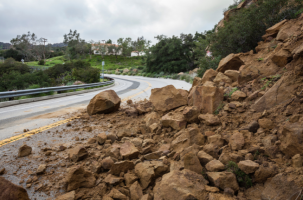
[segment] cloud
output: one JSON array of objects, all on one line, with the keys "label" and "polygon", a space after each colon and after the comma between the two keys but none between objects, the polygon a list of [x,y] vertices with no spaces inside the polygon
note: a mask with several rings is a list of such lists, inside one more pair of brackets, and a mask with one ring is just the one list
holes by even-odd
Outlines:
[{"label": "cloud", "polygon": [[109,1],[103,0],[59,0],[46,0],[42,1],[34,0],[11,0],[0,3],[0,26],[1,30],[0,35],[0,41],[4,42],[8,42],[13,38],[17,36],[28,32],[33,32],[39,37],[45,37],[52,43],[62,42],[64,34],[68,33],[70,29],[78,31],[82,39],[99,41],[97,40],[111,39],[115,41],[119,38],[123,38],[130,37],[134,39],[140,36],[144,37],[155,42],[154,36],[163,34],[167,36],[178,35],[181,33],[190,33],[201,32],[211,29],[223,18],[223,14],[222,10],[232,3],[234,0],[211,0],[141,0],[113,0]]}]

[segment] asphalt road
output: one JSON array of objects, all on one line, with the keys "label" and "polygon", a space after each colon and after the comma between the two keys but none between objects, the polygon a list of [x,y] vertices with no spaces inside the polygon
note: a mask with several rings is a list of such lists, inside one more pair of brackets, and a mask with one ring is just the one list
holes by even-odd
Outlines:
[{"label": "asphalt road", "polygon": [[[91,99],[97,94],[102,91],[102,87],[99,92],[98,91],[76,95],[41,101],[0,108],[0,141],[23,133],[24,128],[25,129],[33,130],[53,123],[62,120],[62,116],[86,107]],[[151,89],[163,87],[167,85],[174,85],[176,88],[190,90],[191,84],[182,81],[166,79],[148,78],[144,77],[128,76],[106,75],[113,78],[116,80],[116,85],[108,89],[114,90],[122,100],[127,98],[131,98],[134,101],[142,100],[146,98],[148,99],[151,93]]]}]

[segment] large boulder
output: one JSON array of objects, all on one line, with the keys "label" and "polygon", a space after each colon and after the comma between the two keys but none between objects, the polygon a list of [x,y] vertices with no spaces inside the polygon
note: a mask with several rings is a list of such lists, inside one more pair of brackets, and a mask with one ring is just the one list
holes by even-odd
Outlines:
[{"label": "large boulder", "polygon": [[193,152],[188,152],[190,153],[185,154],[183,158],[184,164],[184,169],[187,169],[195,172],[199,174],[202,173],[203,169],[198,158]]},{"label": "large boulder", "polygon": [[183,111],[183,113],[184,117],[187,122],[192,123],[198,122],[198,117],[200,113],[200,110],[195,106],[191,106],[189,107],[185,107]]},{"label": "large boulder", "polygon": [[135,172],[138,177],[139,177],[142,189],[146,189],[149,185],[155,181],[155,179],[161,176],[168,171],[168,166],[164,164],[160,161],[146,161],[144,162],[138,163],[135,167]]},{"label": "large boulder", "polygon": [[220,72],[224,73],[227,70],[239,70],[239,69],[244,63],[241,59],[238,54],[231,54],[221,60],[218,66],[217,71]]},{"label": "large boulder", "polygon": [[238,80],[238,79],[240,72],[236,70],[227,70],[224,72],[224,76],[225,75],[231,79],[233,83],[234,82],[237,82]]},{"label": "large boulder", "polygon": [[69,170],[66,178],[67,186],[67,191],[70,191],[75,190],[79,188],[91,188],[95,186],[96,179],[94,175],[90,172],[85,170],[82,166],[78,166],[80,167],[74,167]]},{"label": "large boulder", "polygon": [[135,106],[134,106],[138,113],[141,114],[147,113],[153,110],[153,105],[149,100],[148,102],[138,103],[140,104],[135,104]]},{"label": "large boulder", "polygon": [[231,79],[227,76],[220,72],[219,72],[213,81],[214,83],[218,84],[222,82],[225,83],[232,83],[232,79]]},{"label": "large boulder", "polygon": [[254,79],[260,75],[259,72],[258,68],[254,67],[256,66],[248,65],[243,65],[243,67],[241,67],[240,73],[238,77],[238,84],[240,84],[240,85],[248,82]]},{"label": "large boulder", "polygon": [[226,188],[230,188],[234,190],[234,191],[238,191],[239,189],[239,187],[235,174],[234,174],[231,172],[207,172],[207,175],[210,182],[217,187],[221,188],[223,190]]},{"label": "large boulder", "polygon": [[266,30],[266,34],[262,36],[262,39],[265,40],[269,37],[271,37],[275,38],[280,30],[287,21],[286,19],[282,21],[269,28]]},{"label": "large boulder", "polygon": [[208,193],[205,189],[205,185],[207,185],[208,181],[204,179],[202,175],[186,169],[180,171],[175,170],[163,176],[161,181],[156,183],[156,185],[154,188],[154,200],[169,200],[173,199],[184,200],[188,200],[192,199],[199,200],[203,200],[208,199]]},{"label": "large boulder", "polygon": [[238,164],[239,167],[244,173],[249,174],[253,173],[259,168],[259,164],[253,161],[249,160],[243,160],[245,161],[240,161]]},{"label": "large boulder", "polygon": [[200,82],[200,84],[203,84],[207,82],[208,81],[213,81],[216,76],[217,76],[218,72],[212,69],[208,69],[204,74]]},{"label": "large boulder", "polygon": [[123,159],[134,159],[138,158],[139,153],[140,153],[138,149],[136,148],[134,144],[128,141],[125,142],[125,143],[120,146],[120,155],[121,155]]},{"label": "large boulder", "polygon": [[2,177],[0,177],[0,199],[7,200],[30,200],[28,196],[27,191],[23,188],[19,186],[14,184]]},{"label": "large boulder", "polygon": [[281,67],[285,67],[287,63],[289,63],[293,58],[291,52],[287,49],[282,49],[280,50],[276,53],[273,55],[272,60],[277,66]]},{"label": "large boulder", "polygon": [[125,173],[129,171],[129,170],[133,170],[135,166],[133,162],[131,161],[120,161],[122,162],[117,162],[111,165],[110,173],[114,175],[120,175],[121,172]]},{"label": "large boulder", "polygon": [[291,157],[297,154],[303,154],[303,143],[302,145],[303,137],[303,127],[302,123],[292,123],[294,124],[289,123],[289,124],[284,125],[282,131],[282,135],[278,137],[282,142],[280,146],[280,150],[285,154]]},{"label": "large boulder", "polygon": [[178,90],[172,85],[167,85],[169,86],[164,86],[166,87],[152,89],[151,92],[150,100],[155,108],[156,110],[165,112],[173,109],[187,104],[187,98],[182,95],[179,90]]},{"label": "large boulder", "polygon": [[298,33],[300,33],[301,25],[298,23],[285,23],[280,29],[277,35],[276,40],[284,42],[283,41]]},{"label": "large boulder", "polygon": [[146,113],[144,120],[146,124],[147,128],[148,127],[153,124],[158,122],[160,117],[160,115],[156,112],[152,112],[147,114]]},{"label": "large boulder", "polygon": [[187,122],[186,121],[183,114],[180,112],[171,112],[169,113],[168,113],[161,118],[161,123],[163,127],[170,127],[176,130],[180,130],[186,127]]},{"label": "large boulder", "polygon": [[121,100],[114,90],[108,90],[101,92],[98,94],[92,99],[87,107],[87,111],[89,115],[99,114],[106,113],[110,113],[118,110],[120,107]]}]

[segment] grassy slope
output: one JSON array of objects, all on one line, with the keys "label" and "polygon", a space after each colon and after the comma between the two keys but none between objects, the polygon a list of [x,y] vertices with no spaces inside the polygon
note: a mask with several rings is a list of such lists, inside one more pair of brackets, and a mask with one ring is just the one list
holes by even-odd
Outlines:
[{"label": "grassy slope", "polygon": [[[115,56],[111,55],[107,56],[104,56],[105,65],[104,68],[105,70],[110,69],[110,70],[114,70],[118,68],[121,69],[133,67],[134,68],[138,68],[138,66],[142,66],[140,57],[127,57],[117,56],[117,60]],[[102,57],[99,55],[92,55],[91,60],[89,55],[83,60],[90,62],[92,66],[98,68],[102,69]],[[57,64],[61,64],[65,62],[63,56],[58,56],[60,57],[54,57],[46,60],[46,62],[45,66],[51,67]],[[38,61],[33,61],[35,62],[31,62],[25,63],[30,66],[42,67],[44,66],[38,65]]]}]

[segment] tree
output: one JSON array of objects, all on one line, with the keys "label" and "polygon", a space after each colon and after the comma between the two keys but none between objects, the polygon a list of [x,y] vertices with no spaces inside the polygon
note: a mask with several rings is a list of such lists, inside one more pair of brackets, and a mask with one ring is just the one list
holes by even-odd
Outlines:
[{"label": "tree", "polygon": [[150,47],[151,41],[144,39],[143,35],[142,37],[137,38],[137,40],[131,42],[133,50],[136,51],[137,51],[138,57],[140,54],[140,52],[144,52]]},{"label": "tree", "polygon": [[119,53],[122,49],[123,48],[119,45],[113,44],[111,45],[109,45],[108,48],[108,53],[110,53],[114,55],[115,55],[117,61],[117,57]]},{"label": "tree", "polygon": [[118,45],[121,46],[122,50],[121,48],[122,52],[122,55],[126,57],[126,56],[130,56],[131,52],[133,49],[131,43],[132,39],[128,37],[129,38],[119,38],[117,41]]},{"label": "tree", "polygon": [[68,45],[68,47],[66,51],[66,56],[70,58],[68,59],[74,59],[79,58],[79,56],[83,55],[88,51],[88,47],[85,41],[85,40],[80,38],[80,33],[77,32],[77,30],[72,31],[71,29],[69,33],[64,35],[64,39],[63,43]]},{"label": "tree", "polygon": [[110,39],[105,42],[107,44],[112,44],[112,40]]},{"label": "tree", "polygon": [[98,42],[94,43],[94,50],[95,50],[102,55],[102,59],[104,59],[104,54],[108,53],[107,52],[107,45],[103,43],[102,44],[99,40]]},{"label": "tree", "polygon": [[[46,59],[46,57],[50,55],[50,45],[46,46],[45,43],[48,39],[42,38],[37,39],[37,36],[33,33],[28,32],[27,34],[19,35],[18,34],[16,38],[14,38],[10,41],[17,51],[22,55],[25,60],[25,61],[29,61],[33,59],[36,60],[40,61],[42,59]],[[46,56],[46,52],[48,53]]]}]

